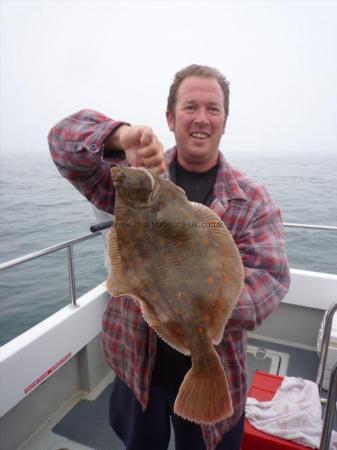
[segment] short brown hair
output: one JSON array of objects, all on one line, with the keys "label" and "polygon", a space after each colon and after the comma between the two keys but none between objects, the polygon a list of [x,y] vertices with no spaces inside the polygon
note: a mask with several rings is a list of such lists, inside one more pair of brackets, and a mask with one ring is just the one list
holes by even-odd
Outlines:
[{"label": "short brown hair", "polygon": [[224,76],[218,69],[203,65],[192,64],[184,68],[175,74],[174,80],[170,87],[169,92],[167,103],[167,112],[174,113],[176,102],[177,92],[180,85],[183,80],[188,77],[192,76],[208,78],[212,78],[216,80],[219,84],[223,92],[224,96],[224,110],[227,117],[229,110],[229,83]]}]

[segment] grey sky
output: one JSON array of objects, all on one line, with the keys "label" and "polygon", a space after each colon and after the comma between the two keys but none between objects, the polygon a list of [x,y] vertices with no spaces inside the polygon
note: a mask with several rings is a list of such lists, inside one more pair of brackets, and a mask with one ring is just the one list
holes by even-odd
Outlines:
[{"label": "grey sky", "polygon": [[175,72],[184,66],[194,62],[218,67],[231,82],[230,114],[221,148],[225,152],[295,153],[304,152],[331,153],[336,150],[337,125],[337,3],[333,1],[213,1],[159,1],[155,2],[79,1],[46,1],[1,1],[1,150],[14,153],[19,149],[26,151],[42,151],[46,149],[46,137],[51,126],[63,117],[85,107],[96,109],[114,118],[152,126],[165,147],[173,145],[173,137],[166,126],[165,109],[168,89]]}]

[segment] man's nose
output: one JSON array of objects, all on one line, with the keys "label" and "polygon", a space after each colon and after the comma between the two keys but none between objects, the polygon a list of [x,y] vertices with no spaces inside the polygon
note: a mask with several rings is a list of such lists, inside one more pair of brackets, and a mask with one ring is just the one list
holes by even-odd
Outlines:
[{"label": "man's nose", "polygon": [[201,124],[203,125],[208,123],[209,121],[207,110],[204,108],[198,108],[195,115],[195,119],[194,119],[196,123]]}]

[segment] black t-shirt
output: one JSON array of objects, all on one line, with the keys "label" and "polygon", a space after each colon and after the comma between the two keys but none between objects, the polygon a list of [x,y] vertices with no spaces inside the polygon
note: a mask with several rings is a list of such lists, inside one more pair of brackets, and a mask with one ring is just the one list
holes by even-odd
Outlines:
[{"label": "black t-shirt", "polygon": [[[158,337],[157,342],[157,352],[155,364],[152,375],[152,383],[155,385],[164,385],[170,391],[176,392],[178,389],[186,373],[191,367],[191,358],[175,350]],[[171,163],[170,171],[171,179],[179,186],[185,190],[188,200],[204,204],[209,206],[213,199],[213,189],[218,169],[218,163],[206,172],[199,173],[191,172],[185,169],[175,160]]]},{"label": "black t-shirt", "polygon": [[189,201],[197,202],[209,206],[213,198],[213,189],[218,170],[218,163],[206,172],[191,172],[185,169],[175,159],[175,183],[186,191],[186,195]]}]

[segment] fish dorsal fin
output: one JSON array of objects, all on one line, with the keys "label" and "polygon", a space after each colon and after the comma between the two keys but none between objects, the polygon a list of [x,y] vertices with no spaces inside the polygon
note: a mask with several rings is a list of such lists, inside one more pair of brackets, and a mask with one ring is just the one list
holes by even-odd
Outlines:
[{"label": "fish dorsal fin", "polygon": [[110,294],[115,296],[128,294],[130,295],[134,295],[131,287],[127,281],[127,278],[123,266],[120,254],[117,238],[116,230],[113,225],[107,233],[107,249],[110,261],[110,271],[108,276],[106,285],[107,289]]},{"label": "fish dorsal fin", "polygon": [[216,312],[210,320],[209,333],[213,343],[217,344],[221,341],[226,323],[238,299],[243,286],[244,278],[244,271],[240,254],[233,238],[231,234],[225,225],[220,219],[210,208],[198,203],[190,202],[195,212],[196,220],[201,223],[206,224],[205,229],[210,239],[215,240],[222,258],[223,273],[221,275],[223,278],[223,283],[219,299],[212,310]]}]

